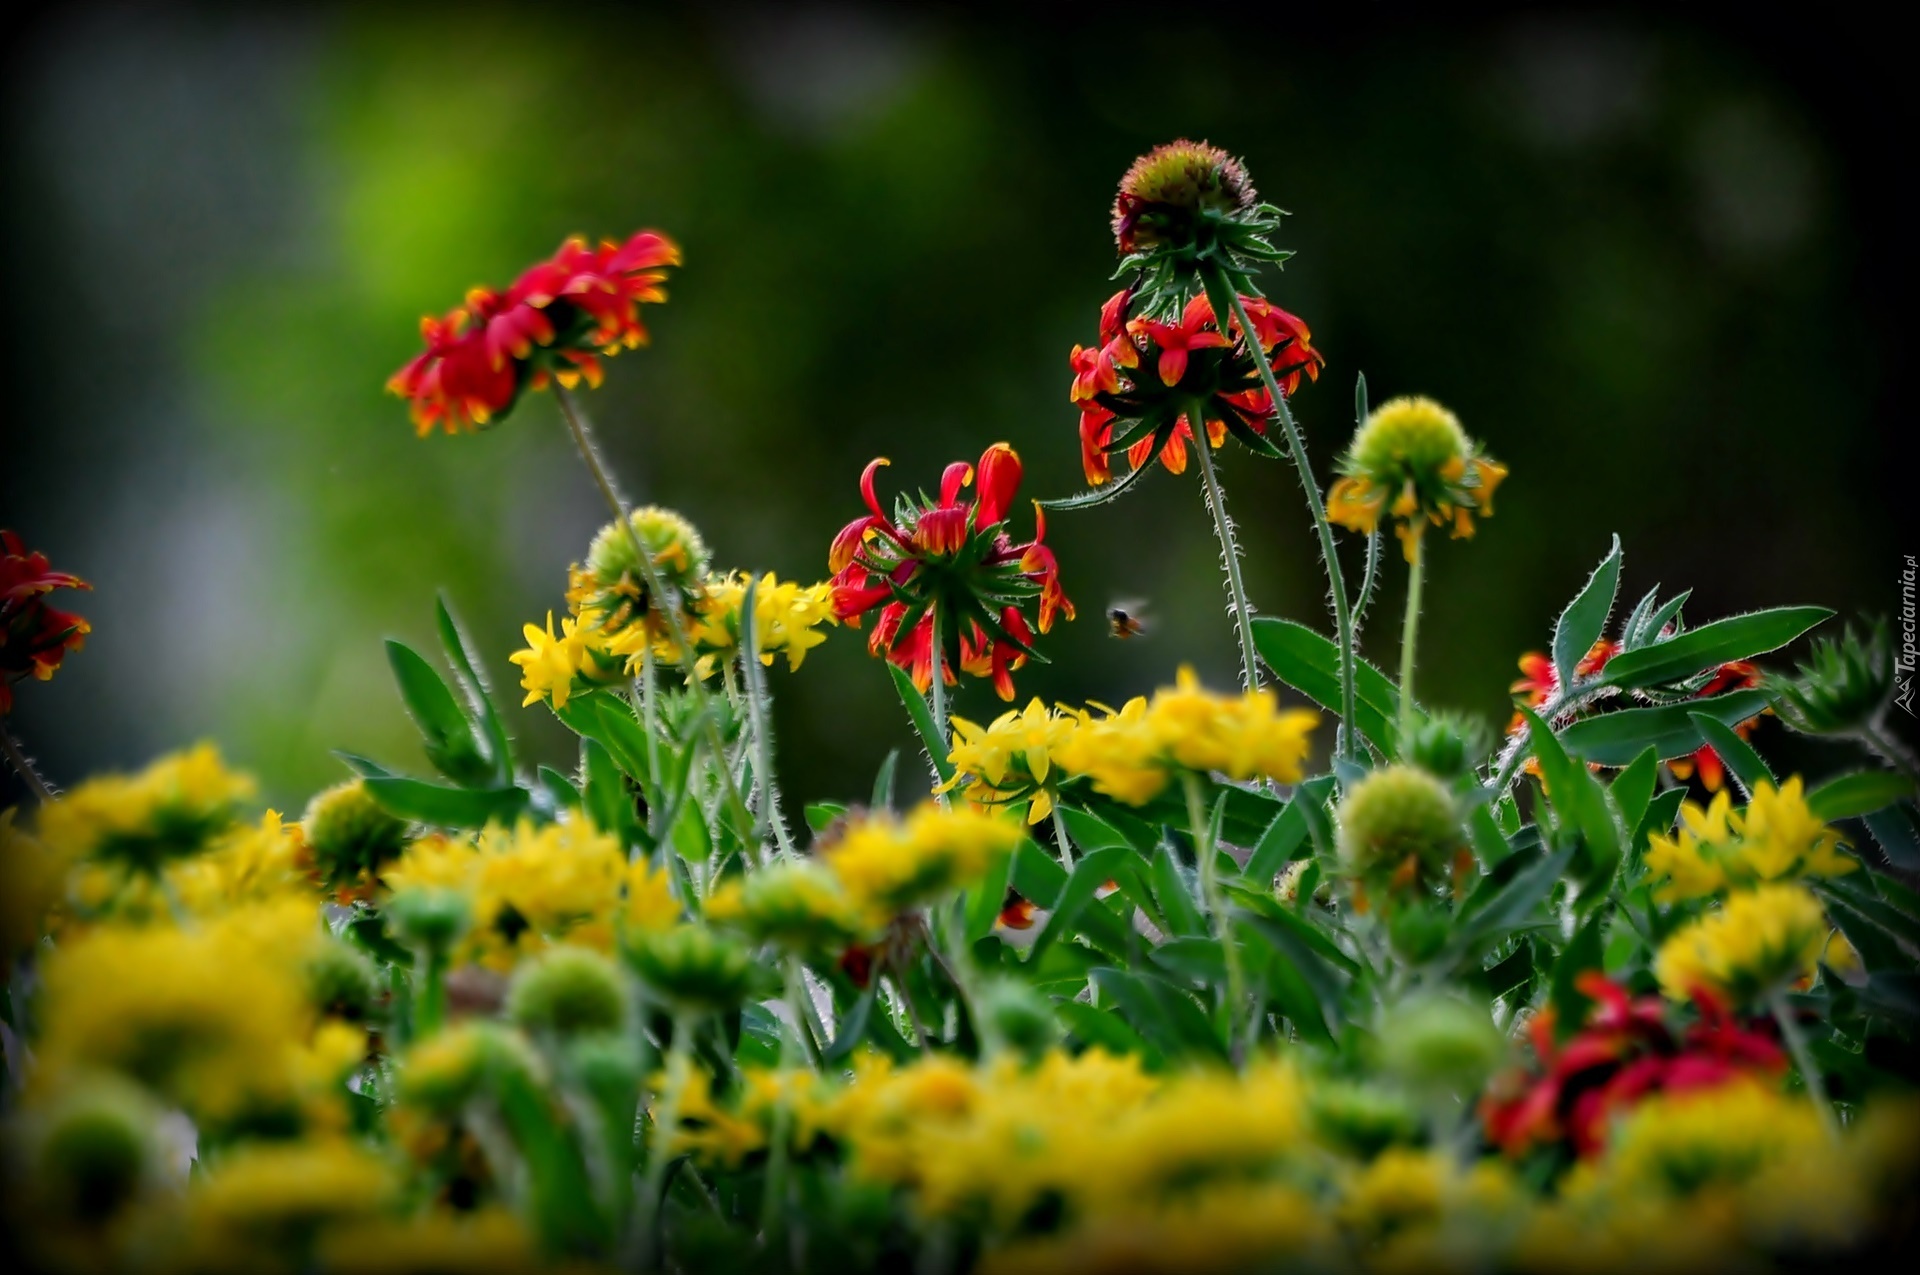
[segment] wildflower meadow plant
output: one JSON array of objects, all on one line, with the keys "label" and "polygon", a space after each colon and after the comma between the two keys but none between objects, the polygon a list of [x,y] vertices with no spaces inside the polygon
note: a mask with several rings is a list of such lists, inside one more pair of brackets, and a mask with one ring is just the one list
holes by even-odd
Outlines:
[{"label": "wildflower meadow plant", "polygon": [[[595,448],[583,401],[613,354],[642,345],[679,249],[653,230],[593,246],[582,240],[421,326],[425,349],[390,380],[423,435],[497,428],[547,390],[607,509],[505,668],[488,670],[443,600],[435,656],[390,642],[388,661],[436,776],[411,776],[357,753],[296,821],[259,806],[254,783],[207,743],[59,790],[4,736],[36,805],[0,814],[7,1226],[34,1270],[929,1270],[934,1271],[1795,1268],[1879,1257],[1910,1243],[1919,1143],[1920,852],[1913,755],[1885,726],[1895,674],[1884,627],[1821,644],[1793,671],[1760,666],[1830,616],[1791,606],[1693,623],[1656,588],[1617,617],[1624,554],[1617,540],[1521,666],[1505,738],[1414,689],[1428,532],[1473,537],[1508,472],[1445,406],[1411,393],[1374,406],[1356,375],[1355,434],[1316,470],[1292,401],[1330,368],[1305,322],[1268,295],[1282,217],[1224,149],[1181,140],[1137,160],[1111,210],[1121,287],[1069,358],[1087,491],[1023,505],[1020,489],[1062,490],[1001,441],[887,503],[872,461],[815,581],[717,561],[697,527],[664,503],[629,503]],[[1029,701],[978,721],[948,710],[971,678],[1010,704],[1082,585],[1046,541],[1048,517],[1093,518],[1151,472],[1192,468],[1218,541],[1243,684],[1210,689],[1187,667],[1119,706]],[[840,627],[861,628],[928,768],[886,764],[790,814],[778,790],[772,697]],[[1306,499],[1331,622],[1255,614],[1235,534],[1212,453],[1229,441],[1293,471],[1250,477]],[[0,574],[0,714],[89,632],[46,595],[86,586],[5,532]],[[578,740],[574,765],[533,766],[518,752],[490,679],[506,673]],[[1393,678],[1360,645],[1388,527],[1410,574]],[[1789,731],[1826,777],[1777,774],[1764,753]]]}]

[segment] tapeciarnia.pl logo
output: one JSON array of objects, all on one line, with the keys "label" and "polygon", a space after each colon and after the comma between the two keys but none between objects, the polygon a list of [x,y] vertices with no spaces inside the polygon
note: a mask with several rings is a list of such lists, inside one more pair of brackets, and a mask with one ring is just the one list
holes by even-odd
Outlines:
[{"label": "tapeciarnia.pl logo", "polygon": [[1914,674],[1920,650],[1916,645],[1916,631],[1920,626],[1916,613],[1916,577],[1920,575],[1920,567],[1914,555],[1906,555],[1904,568],[1901,574],[1900,645],[1895,661],[1896,684],[1895,703],[1911,715],[1916,715]]}]

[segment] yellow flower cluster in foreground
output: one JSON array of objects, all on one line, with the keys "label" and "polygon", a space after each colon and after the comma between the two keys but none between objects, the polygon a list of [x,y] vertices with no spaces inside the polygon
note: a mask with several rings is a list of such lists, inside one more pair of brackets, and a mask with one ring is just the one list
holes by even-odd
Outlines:
[{"label": "yellow flower cluster in foreground", "polygon": [[1772,782],[1759,781],[1744,812],[1733,812],[1728,791],[1717,793],[1707,809],[1688,801],[1681,806],[1682,826],[1672,837],[1656,833],[1650,837],[1645,859],[1649,872],[1666,880],[1656,891],[1656,899],[1667,902],[1706,897],[1734,888],[1807,877],[1833,877],[1856,871],[1859,862],[1841,852],[1845,840],[1811,811],[1803,794],[1803,782],[1797,775],[1776,789]]},{"label": "yellow flower cluster in foreground", "polygon": [[1036,698],[1022,711],[1005,713],[984,728],[956,716],[951,756],[957,772],[946,788],[964,787],[970,798],[985,805],[1028,801],[1028,823],[1035,823],[1049,815],[1060,782],[1086,776],[1098,791],[1128,804],[1143,805],[1160,795],[1180,773],[1225,775],[1236,780],[1267,779],[1287,784],[1300,780],[1319,715],[1310,709],[1280,710],[1271,690],[1225,696],[1202,689],[1191,668],[1181,667],[1175,685],[1129,701],[1119,709],[1047,710]]}]

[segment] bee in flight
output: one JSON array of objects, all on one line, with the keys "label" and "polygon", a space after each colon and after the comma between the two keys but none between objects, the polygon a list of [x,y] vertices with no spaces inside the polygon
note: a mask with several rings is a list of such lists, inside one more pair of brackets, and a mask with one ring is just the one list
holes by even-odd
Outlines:
[{"label": "bee in flight", "polygon": [[1148,630],[1144,614],[1145,602],[1138,600],[1124,600],[1113,603],[1107,610],[1110,636],[1117,639],[1129,639],[1141,636]]}]

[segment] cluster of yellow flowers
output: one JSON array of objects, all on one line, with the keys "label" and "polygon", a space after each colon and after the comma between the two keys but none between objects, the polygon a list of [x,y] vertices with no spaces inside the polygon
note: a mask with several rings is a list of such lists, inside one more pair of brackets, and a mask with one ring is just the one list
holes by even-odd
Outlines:
[{"label": "cluster of yellow flowers", "polygon": [[562,709],[579,687],[611,684],[640,675],[648,657],[673,666],[684,658],[660,607],[668,604],[652,597],[632,552],[634,542],[646,546],[654,571],[674,596],[671,601],[693,653],[697,675],[705,679],[737,658],[745,630],[743,611],[750,585],[754,596],[753,626],[757,657],[767,666],[783,654],[791,670],[799,668],[808,652],[826,640],[822,627],[837,624],[830,585],[782,582],[770,571],[756,581],[746,573],[708,574],[706,547],[697,530],[673,511],[648,506],[632,513],[633,541],[614,523],[597,534],[585,563],[570,567],[569,611],[556,636],[550,612],[544,628],[529,623],[522,629],[527,646],[508,657],[521,668],[526,706],[548,699]]},{"label": "cluster of yellow flowers", "polygon": [[1645,858],[1649,872],[1663,880],[1654,897],[1668,902],[1721,897],[1721,903],[1676,932],[1657,953],[1655,971],[1666,993],[1681,1000],[1701,988],[1740,1004],[1761,1000],[1812,976],[1819,961],[1844,969],[1857,960],[1848,942],[1830,925],[1818,898],[1801,882],[1806,878],[1840,876],[1857,870],[1860,863],[1843,851],[1843,838],[1814,814],[1804,798],[1802,781],[1797,775],[1778,787],[1762,780],[1744,811],[1732,811],[1730,795],[1722,791],[1705,810],[1690,801],[1681,807],[1682,826],[1674,836],[1652,835]]},{"label": "cluster of yellow flowers", "polygon": [[1005,1056],[979,1064],[934,1055],[900,1067],[876,1055],[857,1056],[847,1078],[750,1068],[727,1100],[716,1099],[704,1073],[690,1079],[666,1148],[730,1170],[767,1151],[784,1109],[792,1156],[841,1154],[852,1177],[907,1193],[918,1216],[978,1225],[986,1241],[981,1271],[1241,1271],[1293,1259],[1334,1269],[1621,1269],[1635,1253],[1714,1264],[1757,1237],[1808,1253],[1841,1248],[1864,1232],[1877,1199],[1913,1165],[1920,1105],[1888,1105],[1836,1143],[1808,1103],[1752,1081],[1650,1099],[1623,1123],[1601,1158],[1580,1164],[1556,1195],[1539,1200],[1502,1161],[1461,1161],[1442,1149],[1399,1143],[1360,1157],[1314,1116],[1316,1081],[1275,1060],[1256,1060],[1243,1075],[1203,1070],[1154,1075],[1096,1048],[1076,1056],[1053,1050],[1030,1062]]},{"label": "cluster of yellow flowers", "polygon": [[1027,802],[1027,822],[1036,824],[1052,811],[1059,784],[1075,777],[1088,777],[1097,790],[1128,804],[1143,805],[1161,794],[1179,773],[1221,773],[1237,780],[1267,779],[1288,784],[1300,780],[1318,713],[1305,709],[1280,710],[1271,690],[1227,696],[1205,691],[1190,668],[1180,668],[1174,687],[1159,689],[1151,699],[1136,697],[1116,711],[1097,704],[1087,711],[1063,707],[1050,711],[1036,698],[1023,710],[1006,712],[984,728],[959,717],[953,718],[954,740],[950,758],[957,771],[942,791],[960,789],[982,806]]},{"label": "cluster of yellow flowers", "polygon": [[1705,810],[1693,802],[1682,803],[1681,827],[1673,837],[1657,833],[1650,837],[1644,863],[1653,875],[1666,878],[1654,894],[1662,902],[1696,899],[1762,883],[1845,875],[1860,867],[1857,860],[1841,852],[1845,840],[1811,811],[1804,797],[1802,778],[1795,775],[1778,788],[1764,780],[1757,783],[1745,811],[1732,811],[1730,793],[1721,790]]}]

